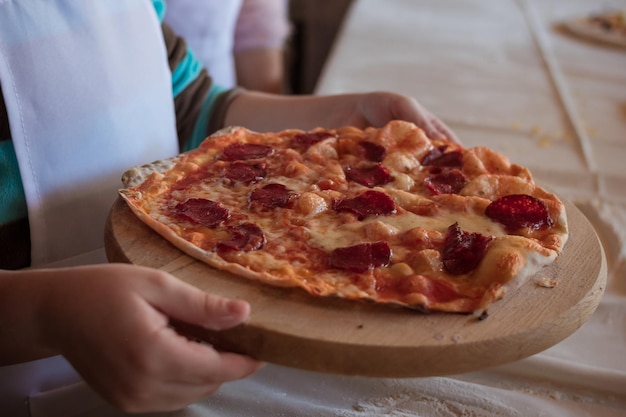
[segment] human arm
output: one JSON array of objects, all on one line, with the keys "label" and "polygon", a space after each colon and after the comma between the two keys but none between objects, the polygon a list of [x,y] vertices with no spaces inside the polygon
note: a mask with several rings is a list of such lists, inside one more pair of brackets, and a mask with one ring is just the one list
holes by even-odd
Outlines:
[{"label": "human arm", "polygon": [[233,327],[245,321],[249,313],[249,305],[242,301],[231,301],[205,293],[178,280],[163,271],[122,264],[111,264],[59,269],[11,271],[0,271],[0,364],[4,365],[62,353],[87,382],[108,401],[126,411],[136,412],[175,410],[211,394],[224,382],[244,377],[257,370],[259,363],[248,357],[216,351],[209,346],[191,341],[175,332],[169,325],[170,317],[197,326],[218,330]]},{"label": "human arm", "polygon": [[[235,89],[218,95],[209,107],[204,104],[210,102],[212,81],[204,69],[198,74],[196,79],[176,98],[177,125],[181,142],[187,146],[183,149],[193,148],[205,138],[221,127],[236,125],[259,131],[274,131],[291,128],[310,129],[316,127],[332,128],[349,125],[363,128],[369,126],[379,127],[391,120],[398,119],[412,122],[423,128],[429,136],[434,138],[442,136],[459,141],[449,128],[414,99],[405,95],[388,92],[356,93],[321,96],[309,95],[279,95],[248,90],[240,92]],[[165,38],[171,67],[176,68],[187,48],[183,40],[175,35],[167,25],[163,25]],[[201,108],[212,109],[206,124],[199,114]]]},{"label": "human arm", "polygon": [[284,92],[285,88],[284,73],[283,52],[282,48],[258,48],[256,49],[246,49],[235,54],[235,60],[236,76],[238,85],[251,90],[280,94]]},{"label": "human arm", "polygon": [[237,82],[239,86],[252,90],[274,93],[282,93],[284,89],[284,48],[286,39],[289,33],[288,0],[243,0],[235,28],[233,52],[234,56]]},{"label": "human arm", "polygon": [[456,135],[442,122],[414,99],[404,95],[388,92],[359,93],[330,95],[281,96],[248,91],[239,94],[230,104],[225,117],[224,126],[237,125],[260,131],[274,131],[291,128],[298,128],[308,130],[316,127],[335,128],[348,125],[363,128],[370,126],[381,127],[389,121],[396,119],[412,122],[424,129],[427,135],[432,138],[444,137],[458,142]]}]

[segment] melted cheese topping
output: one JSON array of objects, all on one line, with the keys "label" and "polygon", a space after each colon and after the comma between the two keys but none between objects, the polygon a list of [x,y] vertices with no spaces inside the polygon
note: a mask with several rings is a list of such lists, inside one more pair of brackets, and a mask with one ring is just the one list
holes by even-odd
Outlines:
[{"label": "melted cheese topping", "polygon": [[331,251],[337,248],[355,245],[366,240],[364,231],[368,225],[377,222],[381,222],[396,230],[396,234],[419,227],[444,233],[449,226],[457,222],[463,230],[472,233],[478,233],[495,237],[507,235],[504,229],[501,225],[483,216],[474,213],[461,216],[453,214],[443,214],[433,217],[422,216],[409,212],[386,216],[378,216],[367,218],[361,221],[338,225],[331,221],[325,215],[312,219],[307,228],[311,236],[312,244],[327,251]]}]

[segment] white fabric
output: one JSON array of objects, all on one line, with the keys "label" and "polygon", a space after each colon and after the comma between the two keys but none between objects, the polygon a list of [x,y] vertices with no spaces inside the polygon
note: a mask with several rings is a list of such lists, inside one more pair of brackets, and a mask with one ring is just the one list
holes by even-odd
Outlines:
[{"label": "white fabric", "polygon": [[[170,72],[159,23],[152,4],[149,0],[103,1],[58,1],[20,0],[16,1],[0,1],[0,77],[14,144],[27,200],[31,232],[33,267],[42,266],[50,262],[70,258],[65,264],[105,262],[102,249],[105,220],[119,187],[122,172],[129,167],[177,154],[177,144]],[[62,357],[48,359],[0,368],[0,414],[13,417],[29,415],[27,397],[79,381],[78,375]],[[74,397],[47,395],[47,407],[30,410],[32,417],[71,416],[83,405]]]},{"label": "white fabric", "polygon": [[236,85],[236,79],[233,53],[236,24],[243,0],[212,1],[208,0],[173,0],[168,3],[166,15],[164,20],[191,45],[194,52],[205,66],[216,84],[226,87],[232,87]]},{"label": "white fabric", "polygon": [[119,186],[121,173],[128,167],[177,153],[176,136],[170,72],[157,18],[150,1],[94,2],[59,2],[54,8],[36,0],[1,2],[0,20],[1,50],[0,72],[14,146],[19,163],[29,212],[32,248],[32,264],[36,266],[101,247],[104,221]]},{"label": "white fabric", "polygon": [[288,0],[170,0],[167,4],[167,11],[164,19],[176,33],[184,38],[198,59],[204,64],[216,84],[226,87],[234,87],[237,83],[234,57],[239,52],[251,49],[274,48],[282,47],[290,29],[288,19]]}]

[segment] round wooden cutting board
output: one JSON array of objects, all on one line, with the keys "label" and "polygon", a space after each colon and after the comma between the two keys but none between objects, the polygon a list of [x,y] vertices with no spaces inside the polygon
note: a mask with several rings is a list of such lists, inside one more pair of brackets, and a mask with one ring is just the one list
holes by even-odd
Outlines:
[{"label": "round wooden cutting board", "polygon": [[[592,226],[578,209],[565,201],[570,229],[570,236],[563,253],[554,264],[545,268],[519,288],[491,306],[488,317],[482,321],[472,315],[448,314],[422,314],[409,309],[336,299],[315,298],[298,289],[274,288],[214,269],[184,254],[137,219],[124,202],[119,198],[111,209],[105,236],[107,255],[111,262],[127,262],[161,269],[201,289],[228,297],[245,299],[251,304],[252,312],[248,322],[233,329],[217,332],[183,326],[179,326],[182,331],[213,344],[216,348],[243,353],[267,362],[309,370],[331,373],[383,377],[410,377],[444,375],[474,371],[521,359],[546,349],[567,337],[582,325],[598,306],[606,284],[607,268],[601,244]],[[557,285],[552,288],[538,285],[542,279],[555,281]]]}]

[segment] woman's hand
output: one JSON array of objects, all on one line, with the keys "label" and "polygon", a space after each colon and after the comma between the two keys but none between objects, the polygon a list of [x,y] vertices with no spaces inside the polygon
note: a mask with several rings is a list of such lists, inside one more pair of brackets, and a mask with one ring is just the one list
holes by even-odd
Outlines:
[{"label": "woman's hand", "polygon": [[178,409],[214,393],[222,383],[246,377],[258,369],[260,363],[246,356],[217,351],[207,345],[191,341],[175,332],[169,325],[170,318],[194,325],[215,330],[230,328],[244,322],[249,314],[249,305],[242,301],[229,300],[203,292],[162,271],[123,264],[112,264],[52,270],[31,271],[39,284],[40,304],[38,311],[41,338],[49,349],[62,353],[87,382],[109,402],[127,412],[167,411]]}]

